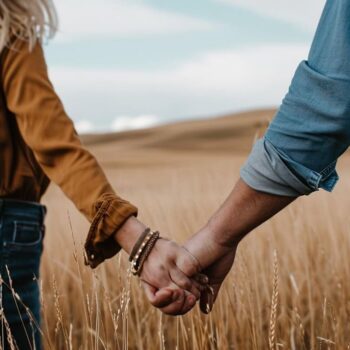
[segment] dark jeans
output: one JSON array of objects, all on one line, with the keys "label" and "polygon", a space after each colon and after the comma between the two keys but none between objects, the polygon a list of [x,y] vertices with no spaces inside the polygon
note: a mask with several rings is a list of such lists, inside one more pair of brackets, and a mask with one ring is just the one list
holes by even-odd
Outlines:
[{"label": "dark jeans", "polygon": [[[16,343],[15,347],[21,350],[32,349],[41,349],[41,337],[39,329],[40,323],[40,307],[38,278],[40,262],[43,246],[45,207],[39,204],[34,203],[0,199],[0,271],[3,282],[1,286],[1,300],[3,311],[0,322],[0,340],[2,349],[11,349],[8,342],[9,332]],[[8,322],[10,332],[6,326]]]}]

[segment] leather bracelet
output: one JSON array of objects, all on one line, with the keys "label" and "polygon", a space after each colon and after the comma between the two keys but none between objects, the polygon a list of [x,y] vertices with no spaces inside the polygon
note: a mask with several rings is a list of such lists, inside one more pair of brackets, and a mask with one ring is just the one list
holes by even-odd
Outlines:
[{"label": "leather bracelet", "polygon": [[151,238],[153,234],[153,233],[150,229],[142,242],[139,247],[131,262],[131,271],[133,275],[136,275],[137,273],[139,262],[140,259],[145,249],[148,242]]},{"label": "leather bracelet", "polygon": [[139,263],[138,261],[137,274],[139,276],[141,274],[143,266],[145,262],[149,256],[155,245],[160,236],[159,232],[154,232],[147,245],[146,246],[144,251],[140,258]]},{"label": "leather bracelet", "polygon": [[137,252],[140,248],[146,237],[151,231],[151,229],[150,228],[146,228],[142,234],[140,236],[134,246],[129,257],[129,262],[131,262],[134,258],[137,253]]},{"label": "leather bracelet", "polygon": [[151,252],[155,245],[155,244],[159,237],[159,232],[154,232],[150,230],[149,232],[140,246],[136,253],[131,262],[131,271],[133,275],[139,275],[142,269],[144,263],[147,258]]},{"label": "leather bracelet", "polygon": [[154,233],[150,230],[144,240],[140,246],[140,247],[133,258],[131,262],[131,270],[134,275],[136,275],[138,270],[139,262],[144,252],[147,245],[153,234]]}]

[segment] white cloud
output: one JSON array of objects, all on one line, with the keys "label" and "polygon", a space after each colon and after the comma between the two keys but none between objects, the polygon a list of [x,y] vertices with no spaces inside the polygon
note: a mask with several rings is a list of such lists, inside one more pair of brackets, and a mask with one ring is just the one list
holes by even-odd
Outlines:
[{"label": "white cloud", "polygon": [[160,118],[154,115],[140,115],[135,117],[125,116],[120,116],[116,118],[115,119],[112,123],[112,130],[115,131],[120,131],[138,129],[142,129],[151,127],[159,123]]},{"label": "white cloud", "polygon": [[302,26],[306,29],[314,31],[326,0],[215,0],[218,1],[228,3],[242,7],[263,15],[279,19]]},{"label": "white cloud", "polygon": [[69,41],[97,36],[105,38],[139,36],[158,34],[181,33],[191,31],[200,31],[212,28],[212,24],[203,20],[197,19],[190,16],[163,11],[147,5],[139,1],[135,0],[126,1],[120,0],[59,0],[57,3],[57,8],[60,20],[60,32],[56,40]]},{"label": "white cloud", "polygon": [[[54,83],[62,97],[71,116],[78,120],[95,120],[94,124],[100,129],[108,129],[113,124],[115,128],[121,129],[130,124],[134,127],[147,126],[154,122],[163,122],[170,119],[186,117],[207,116],[229,111],[276,105],[280,103],[287,90],[293,74],[299,62],[307,56],[308,49],[307,45],[279,45],[265,45],[237,50],[211,52],[179,65],[175,69],[146,71],[142,70],[120,70],[116,69],[92,70],[60,68],[52,69],[51,73]],[[142,116],[133,120],[125,117],[114,120],[115,115]],[[160,119],[153,116],[165,116]]]},{"label": "white cloud", "polygon": [[75,122],[75,126],[76,130],[80,133],[86,133],[91,132],[93,131],[95,127],[93,123],[91,121],[85,120],[79,120]]}]

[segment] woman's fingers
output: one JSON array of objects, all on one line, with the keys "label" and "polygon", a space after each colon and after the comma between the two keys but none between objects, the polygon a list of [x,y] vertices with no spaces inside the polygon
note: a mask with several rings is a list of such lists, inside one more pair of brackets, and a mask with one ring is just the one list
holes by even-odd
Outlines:
[{"label": "woman's fingers", "polygon": [[185,302],[183,306],[181,315],[183,315],[190,311],[196,304],[197,300],[195,296],[193,294],[186,291],[185,294],[185,298],[186,298]]},{"label": "woman's fingers", "polygon": [[162,312],[168,315],[176,316],[185,314],[193,308],[196,303],[196,299],[195,296],[188,292],[182,291],[180,292],[182,292],[179,299],[175,301],[171,304],[161,309]]},{"label": "woman's fingers", "polygon": [[168,305],[164,307],[160,308],[160,309],[164,314],[171,315],[176,316],[174,315],[179,315],[179,314],[181,311],[185,302],[185,292],[182,290],[176,290],[179,292],[177,296],[178,296],[178,298]]},{"label": "woman's fingers", "polygon": [[165,314],[174,316],[178,315],[182,315],[186,313],[193,308],[196,302],[196,298],[191,294],[179,289],[165,288],[158,290],[154,287],[144,281],[141,281],[147,297],[151,304],[155,307],[160,309]]},{"label": "woman's fingers", "polygon": [[175,300],[177,300],[179,296],[178,292],[169,288],[165,288],[158,290],[157,289],[146,282],[145,281],[141,281],[142,284],[146,294],[146,296],[149,301],[153,306],[158,308],[162,308],[170,304]]}]

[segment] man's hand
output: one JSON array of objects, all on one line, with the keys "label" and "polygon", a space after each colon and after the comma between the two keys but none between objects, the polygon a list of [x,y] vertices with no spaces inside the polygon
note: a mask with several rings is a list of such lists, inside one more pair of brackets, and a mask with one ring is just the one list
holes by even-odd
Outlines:
[{"label": "man's hand", "polygon": [[200,302],[200,308],[203,313],[208,314],[212,311],[213,306],[217,298],[220,289],[227,275],[231,269],[234,262],[235,256],[235,251],[231,251],[214,262],[212,264],[202,271],[208,278],[208,287],[201,293]]},{"label": "man's hand", "polygon": [[212,293],[206,292],[202,293],[201,298],[201,310],[205,313],[210,312],[223,282],[233,264],[237,247],[242,238],[255,228],[292,202],[295,198],[267,194],[256,191],[248,186],[241,180],[239,180],[230,195],[219,209],[209,221],[207,225],[195,235],[185,244],[185,248],[194,256],[198,259],[200,264],[203,268],[202,272],[208,276],[209,280],[209,284],[212,288]]},{"label": "man's hand", "polygon": [[210,313],[218,295],[220,288],[231,268],[234,262],[237,246],[228,247],[222,246],[215,241],[213,233],[209,226],[206,226],[200,231],[186,242],[184,246],[191,254],[197,258],[200,264],[204,269],[200,272],[208,277],[208,285],[202,292],[200,298],[200,308],[202,312],[206,314]]}]

